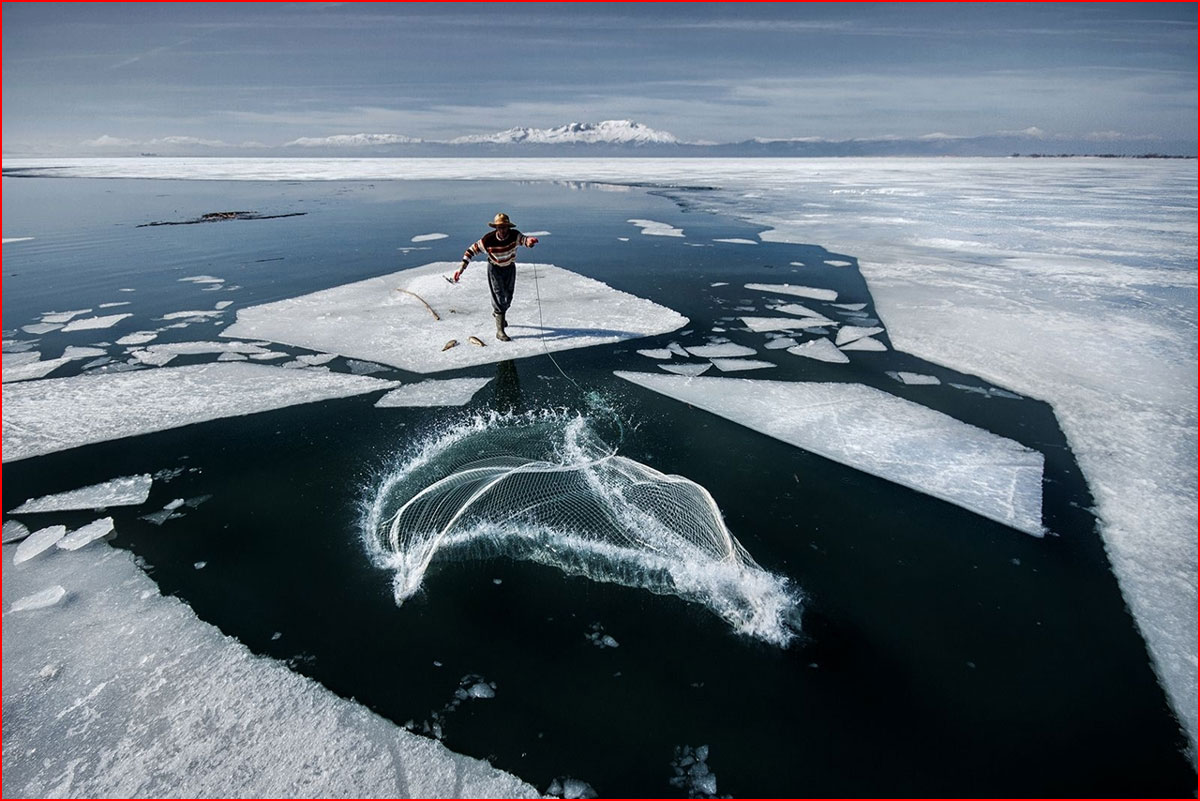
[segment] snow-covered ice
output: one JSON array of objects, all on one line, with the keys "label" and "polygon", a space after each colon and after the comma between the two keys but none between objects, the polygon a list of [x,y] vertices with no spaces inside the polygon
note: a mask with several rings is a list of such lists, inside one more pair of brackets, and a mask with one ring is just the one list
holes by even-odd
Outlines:
[{"label": "snow-covered ice", "polygon": [[[222,336],[265,339],[387,364],[420,373],[430,373],[558,351],[667,333],[686,325],[688,319],[667,308],[551,264],[518,264],[516,297],[507,314],[510,343],[495,341],[491,307],[488,299],[486,268],[468,269],[459,284],[448,284],[443,278],[458,268],[459,262],[438,262],[277,302],[238,310],[237,322],[223,332]],[[535,269],[540,288],[542,329],[533,284]],[[423,303],[408,292],[415,293],[439,313],[437,321]],[[485,348],[467,344],[473,334],[485,342]],[[442,350],[451,338],[460,342],[458,347]]]},{"label": "snow-covered ice", "polygon": [[768,317],[741,317],[742,322],[751,330],[758,333],[781,330],[796,330],[818,328],[825,326],[837,325],[837,323],[823,317],[792,317],[788,318]]},{"label": "snow-covered ice", "polygon": [[81,330],[88,330],[109,328],[122,320],[132,316],[132,313],[118,313],[118,314],[85,318],[78,318],[65,325],[61,330],[65,333]]},{"label": "snow-covered ice", "polygon": [[12,514],[76,510],[99,509],[124,506],[139,505],[146,501],[153,483],[152,475],[146,474],[123,477],[65,492],[30,499],[11,511]]},{"label": "snow-covered ice", "polygon": [[60,585],[55,585],[43,590],[23,597],[13,602],[10,608],[10,612],[28,611],[47,608],[57,605],[67,594],[66,589]]},{"label": "snow-covered ice", "polygon": [[[5,606],[54,586],[69,588],[68,603],[4,617],[4,794],[26,797],[537,797],[536,789],[480,760],[454,754],[438,742],[408,732],[271,659],[255,655],[242,644],[200,620],[183,601],[162,595],[129,553],[105,546],[85,554],[59,553],[55,560],[34,560],[17,569],[1,570]],[[6,558],[16,548],[4,546]]]},{"label": "snow-covered ice", "polygon": [[441,380],[428,380],[418,383],[404,385],[384,395],[374,406],[381,408],[408,407],[460,406],[469,402],[477,392],[491,380],[490,378],[458,378]]},{"label": "snow-covered ice", "polygon": [[53,547],[67,534],[66,527],[62,525],[55,525],[35,531],[17,545],[13,552],[12,565],[19,565],[35,557]]},{"label": "snow-covered ice", "polygon": [[108,440],[168,429],[190,424],[392,388],[394,383],[366,377],[323,372],[293,371],[246,363],[217,363],[203,365],[106,374],[93,373],[72,377],[16,384],[6,387],[3,408],[3,459],[7,462]]},{"label": "snow-covered ice", "polygon": [[56,546],[62,550],[73,551],[78,550],[89,544],[105,537],[114,531],[114,521],[110,516],[92,522],[74,531],[57,541]]},{"label": "snow-covered ice", "polygon": [[848,363],[849,359],[834,343],[825,337],[813,339],[787,349],[788,353],[795,355],[833,363]]},{"label": "snow-covered ice", "polygon": [[683,230],[665,223],[641,219],[630,219],[628,222],[641,228],[643,235],[659,236],[682,237],[685,235]]},{"label": "snow-covered ice", "polygon": [[841,463],[947,501],[1031,535],[1042,536],[1042,454],[1013,441],[962,422],[941,413],[865,385],[853,384],[788,382],[733,378],[700,377],[688,379],[645,373],[616,372],[625,380],[706,410],[783,441]]},{"label": "snow-covered ice", "polygon": [[754,348],[738,345],[734,343],[727,342],[700,346],[686,347],[687,352],[694,356],[705,358],[730,358],[754,355],[756,352]]},{"label": "snow-covered ice", "polygon": [[[2,379],[3,383],[35,380],[40,379],[72,360],[64,357],[44,360],[38,360],[39,352],[24,352],[23,353],[3,355]],[[30,359],[30,353],[34,358]]]},{"label": "snow-covered ice", "polygon": [[839,296],[835,290],[788,284],[773,284],[749,283],[744,285],[746,289],[808,298],[825,301],[834,301]]},{"label": "snow-covered ice", "polygon": [[710,362],[722,372],[734,372],[777,367],[774,363],[768,361],[749,359],[725,358],[713,358]]},{"label": "snow-covered ice", "polygon": [[119,338],[115,342],[120,345],[139,345],[149,343],[158,337],[158,331],[137,331]]}]

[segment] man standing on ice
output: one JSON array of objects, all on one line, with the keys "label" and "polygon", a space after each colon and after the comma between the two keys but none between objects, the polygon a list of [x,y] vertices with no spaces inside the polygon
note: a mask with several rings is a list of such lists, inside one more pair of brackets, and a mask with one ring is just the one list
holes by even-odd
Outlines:
[{"label": "man standing on ice", "polygon": [[465,251],[460,269],[454,273],[453,280],[457,283],[474,255],[485,252],[488,259],[488,280],[496,327],[496,338],[501,341],[511,341],[505,330],[507,324],[505,314],[511,303],[515,284],[517,247],[521,245],[531,248],[539,242],[536,237],[527,237],[514,228],[507,214],[498,212],[488,225],[494,229],[472,245]]}]

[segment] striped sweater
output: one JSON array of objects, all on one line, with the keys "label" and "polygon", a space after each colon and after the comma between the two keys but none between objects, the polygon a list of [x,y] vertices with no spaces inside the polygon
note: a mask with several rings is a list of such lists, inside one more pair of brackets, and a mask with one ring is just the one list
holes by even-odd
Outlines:
[{"label": "striped sweater", "polygon": [[510,228],[502,241],[498,236],[498,231],[491,231],[469,247],[465,252],[463,258],[464,266],[474,256],[480,253],[486,253],[489,262],[502,267],[509,267],[515,264],[517,250],[519,245],[529,246],[528,238],[517,230]]}]

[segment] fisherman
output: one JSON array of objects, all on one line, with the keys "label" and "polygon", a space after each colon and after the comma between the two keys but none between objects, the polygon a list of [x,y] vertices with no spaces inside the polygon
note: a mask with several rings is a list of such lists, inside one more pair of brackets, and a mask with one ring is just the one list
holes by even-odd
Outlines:
[{"label": "fisherman", "polygon": [[516,254],[518,246],[534,247],[539,240],[535,237],[524,235],[514,228],[507,214],[498,212],[489,224],[494,230],[486,234],[465,251],[460,269],[453,274],[453,281],[457,283],[474,255],[485,251],[488,259],[488,281],[496,327],[497,340],[508,342],[511,338],[506,333],[506,313],[512,301],[516,274]]}]

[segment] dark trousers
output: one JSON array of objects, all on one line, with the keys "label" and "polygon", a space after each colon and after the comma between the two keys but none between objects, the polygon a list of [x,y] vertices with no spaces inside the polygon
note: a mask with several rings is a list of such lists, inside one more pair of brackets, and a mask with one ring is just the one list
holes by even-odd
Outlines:
[{"label": "dark trousers", "polygon": [[494,314],[504,314],[511,304],[515,285],[516,268],[515,263],[510,267],[502,267],[488,261],[488,280]]}]

